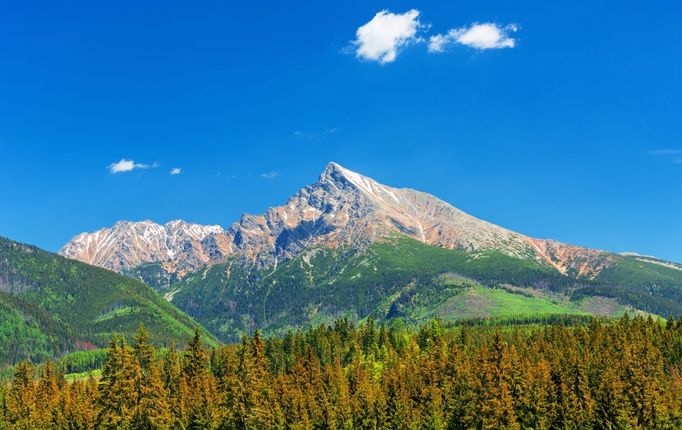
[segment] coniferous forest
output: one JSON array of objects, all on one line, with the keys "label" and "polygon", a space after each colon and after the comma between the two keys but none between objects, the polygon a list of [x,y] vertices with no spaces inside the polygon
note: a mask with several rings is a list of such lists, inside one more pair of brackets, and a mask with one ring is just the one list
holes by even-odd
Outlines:
[{"label": "coniferous forest", "polygon": [[598,320],[542,325],[444,327],[438,320],[417,329],[366,322],[356,327],[345,319],[334,324],[286,334],[281,338],[264,339],[257,333],[238,344],[206,350],[198,333],[183,347],[155,348],[143,326],[133,340],[116,337],[111,340],[99,375],[67,380],[63,369],[50,362],[35,366],[27,361],[17,365],[11,381],[0,384],[0,429],[493,429],[677,429],[682,427],[682,322],[624,317],[617,321]]}]

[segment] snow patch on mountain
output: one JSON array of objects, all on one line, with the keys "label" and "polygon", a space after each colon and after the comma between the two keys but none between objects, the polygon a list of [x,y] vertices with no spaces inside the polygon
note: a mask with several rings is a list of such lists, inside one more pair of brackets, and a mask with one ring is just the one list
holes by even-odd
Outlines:
[{"label": "snow patch on mountain", "polygon": [[230,254],[249,260],[259,267],[271,267],[285,262],[309,249],[322,248],[351,248],[361,251],[369,244],[382,241],[399,233],[431,245],[475,253],[492,250],[520,259],[534,259],[567,275],[593,278],[613,263],[613,254],[564,244],[554,241],[534,239],[474,217],[429,194],[406,188],[393,188],[331,162],[315,183],[300,190],[283,205],[271,208],[261,215],[244,215],[226,230],[219,226],[207,226],[175,220],[162,225],[150,221],[134,222],[120,221],[111,228],[78,235],[63,247],[60,254],[113,270],[120,271],[138,266],[143,263],[160,262],[165,270],[180,275],[214,262],[224,261]]}]

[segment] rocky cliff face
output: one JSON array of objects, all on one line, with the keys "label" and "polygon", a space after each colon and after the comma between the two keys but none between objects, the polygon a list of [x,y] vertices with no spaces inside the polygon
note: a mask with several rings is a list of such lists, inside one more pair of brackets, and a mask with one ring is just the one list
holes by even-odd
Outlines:
[{"label": "rocky cliff face", "polygon": [[232,254],[250,260],[260,267],[270,267],[292,258],[306,248],[319,247],[333,248],[348,247],[360,250],[367,245],[398,233],[406,235],[430,245],[453,249],[459,249],[474,253],[492,249],[517,258],[537,260],[567,275],[593,278],[612,263],[612,254],[563,244],[558,242],[531,238],[476,218],[426,193],[413,190],[392,188],[344,168],[335,163],[329,163],[317,182],[300,190],[285,205],[271,208],[261,215],[245,215],[225,231],[217,226],[203,226],[174,221],[163,226],[147,221],[138,223],[120,222],[110,229],[104,229],[92,234],[84,233],[73,239],[59,252],[63,255],[114,270],[122,270],[147,262],[162,262],[165,269],[180,274],[209,263],[219,261]]},{"label": "rocky cliff face", "polygon": [[264,215],[256,216],[247,215],[229,228],[228,235],[234,239],[235,250],[262,265],[270,266],[298,255],[303,249],[311,247],[348,247],[359,248],[396,233],[401,233],[430,245],[473,252],[495,249],[509,256],[525,259],[532,258],[550,266],[567,275],[593,277],[611,264],[613,258],[607,253],[564,244],[555,241],[534,239],[476,218],[429,194],[409,189],[398,189],[383,185],[369,178],[344,168],[335,163],[330,163],[316,183],[300,190],[285,205],[269,209]]},{"label": "rocky cliff face", "polygon": [[59,251],[61,255],[115,271],[121,271],[132,268],[144,263],[160,262],[166,271],[182,274],[224,257],[232,252],[231,242],[222,227],[192,224],[179,220],[175,220],[162,225],[149,221],[134,222],[120,221],[110,228],[105,228],[92,233],[82,233],[71,240]]}]

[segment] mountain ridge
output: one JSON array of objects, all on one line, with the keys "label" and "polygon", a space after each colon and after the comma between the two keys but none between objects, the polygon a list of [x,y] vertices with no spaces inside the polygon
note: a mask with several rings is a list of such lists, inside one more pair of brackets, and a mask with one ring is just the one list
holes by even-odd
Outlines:
[{"label": "mountain ridge", "polygon": [[[135,223],[120,220],[114,227],[101,229],[94,233],[82,233],[70,240],[58,254],[121,272],[146,263],[161,263],[161,269],[180,278],[204,265],[220,262],[229,256],[238,255],[262,267],[274,267],[294,257],[311,245],[335,248],[346,245],[359,250],[396,231],[430,245],[473,252],[494,249],[515,257],[536,259],[564,274],[580,277],[594,278],[613,263],[612,253],[566,244],[553,240],[532,238],[477,218],[428,193],[408,188],[393,188],[330,161],[316,182],[299,190],[284,205],[272,207],[259,215],[245,214],[226,229],[219,226],[204,226],[177,220],[162,225],[147,221]],[[168,244],[169,238],[173,233],[178,240]],[[179,235],[177,226],[183,227]]]},{"label": "mountain ridge", "polygon": [[161,225],[149,220],[139,222],[119,221],[110,228],[102,228],[93,233],[84,232],[74,237],[58,251],[59,255],[81,261],[118,272],[148,262],[162,262],[167,271],[181,273],[193,270],[228,253],[229,245],[213,238],[225,232],[221,226],[193,224],[182,220],[173,220]]}]

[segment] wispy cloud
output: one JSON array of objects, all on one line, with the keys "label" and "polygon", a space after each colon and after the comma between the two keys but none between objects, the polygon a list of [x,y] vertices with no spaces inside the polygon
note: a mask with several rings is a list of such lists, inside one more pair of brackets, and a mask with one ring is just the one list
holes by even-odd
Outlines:
[{"label": "wispy cloud", "polygon": [[678,164],[682,164],[682,149],[676,148],[667,148],[665,149],[661,149],[649,151],[648,155],[656,157],[667,161],[673,163]]},{"label": "wispy cloud", "polygon": [[169,173],[171,174],[169,175],[178,175],[182,174],[182,169],[178,167],[174,167],[176,168],[172,168]]},{"label": "wispy cloud", "polygon": [[158,163],[151,164],[137,163],[135,161],[127,159],[121,159],[121,160],[112,164],[108,166],[108,170],[113,174],[128,172],[138,169],[144,169],[155,168],[159,166]]},{"label": "wispy cloud", "polygon": [[280,172],[276,171],[268,171],[270,172],[266,172],[259,175],[260,178],[267,179],[272,179],[276,178],[280,176]]},{"label": "wispy cloud", "polygon": [[341,128],[337,127],[329,128],[322,131],[312,132],[298,130],[293,133],[294,136],[303,139],[311,140],[320,138],[329,135],[335,134],[341,131]]},{"label": "wispy cloud", "polygon": [[471,47],[480,50],[507,48],[514,48],[517,42],[510,35],[518,30],[518,25],[512,24],[501,27],[494,23],[475,23],[471,25],[459,28],[451,29],[446,34],[438,34],[430,37],[428,48],[429,52],[434,53],[439,53],[444,52],[449,45],[455,44],[459,44]]},{"label": "wispy cloud", "polygon": [[402,48],[410,43],[418,41],[417,32],[421,25],[418,19],[420,12],[414,8],[402,14],[395,14],[385,10],[379,12],[368,22],[356,29],[356,38],[352,43],[355,48],[355,54],[357,58],[386,64],[394,61]]},{"label": "wispy cloud", "polygon": [[664,149],[654,150],[650,151],[649,154],[655,156],[678,156],[678,155],[682,156],[682,149],[675,149],[667,148],[669,149]]}]

